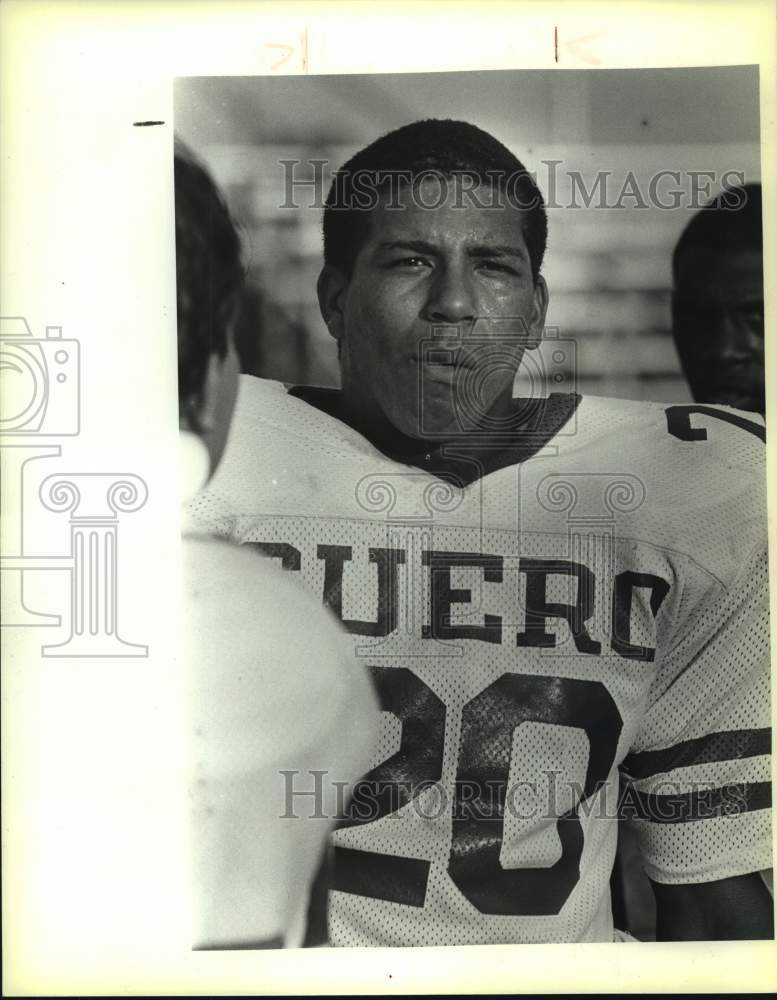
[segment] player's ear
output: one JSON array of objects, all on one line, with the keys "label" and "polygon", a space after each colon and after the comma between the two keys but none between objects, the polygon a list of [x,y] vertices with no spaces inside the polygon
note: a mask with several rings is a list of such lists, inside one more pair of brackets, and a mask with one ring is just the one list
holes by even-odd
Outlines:
[{"label": "player's ear", "polygon": [[344,331],[343,308],[343,296],[348,283],[347,278],[340,269],[326,264],[320,273],[317,284],[317,291],[320,310],[325,323],[331,335],[338,341],[342,339]]},{"label": "player's ear", "polygon": [[529,336],[526,346],[527,351],[536,349],[542,341],[549,298],[548,288],[544,278],[540,274],[534,283],[533,307],[529,327]]}]

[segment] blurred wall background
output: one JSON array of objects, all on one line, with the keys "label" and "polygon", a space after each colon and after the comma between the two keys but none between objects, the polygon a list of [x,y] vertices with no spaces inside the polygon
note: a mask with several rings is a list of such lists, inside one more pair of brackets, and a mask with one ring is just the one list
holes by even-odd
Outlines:
[{"label": "blurred wall background", "polygon": [[[689,218],[727,182],[760,181],[758,67],[732,67],[653,70],[579,70],[335,76],[181,78],[175,82],[175,130],[209,167],[242,226],[248,254],[248,282],[238,337],[245,371],[285,381],[335,386],[339,383],[335,347],[319,315],[314,288],[322,259],[321,214],[312,188],[297,188],[298,209],[286,208],[288,171],[282,160],[300,160],[295,179],[313,178],[310,160],[325,160],[324,181],[355,151],[386,131],[422,117],[454,117],[473,122],[501,139],[535,174],[549,206],[549,245],[544,271],[550,288],[549,329],[565,348],[547,342],[542,357],[558,381],[593,394],[680,402],[690,399],[670,336],[671,250]],[[534,383],[538,365],[522,377]]]}]

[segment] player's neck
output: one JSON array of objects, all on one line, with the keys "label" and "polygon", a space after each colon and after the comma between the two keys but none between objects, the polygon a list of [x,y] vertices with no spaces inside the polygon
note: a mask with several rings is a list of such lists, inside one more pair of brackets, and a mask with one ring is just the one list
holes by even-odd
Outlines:
[{"label": "player's neck", "polygon": [[580,400],[576,395],[557,394],[543,400],[511,400],[515,426],[505,428],[501,433],[454,435],[448,441],[437,438],[432,441],[410,437],[399,432],[386,420],[347,410],[342,391],[299,386],[291,389],[290,393],[351,427],[366,438],[380,451],[391,459],[415,466],[441,478],[454,479],[461,485],[465,485],[492,471],[529,458],[547,443],[573,414]]},{"label": "player's neck", "polygon": [[472,450],[477,447],[477,436],[460,428],[442,429],[432,437],[409,435],[398,429],[379,408],[363,400],[358,393],[351,393],[344,389],[340,393],[338,416],[346,423],[365,437],[379,450],[390,456],[412,464],[423,465],[427,455],[437,453],[454,445]]}]

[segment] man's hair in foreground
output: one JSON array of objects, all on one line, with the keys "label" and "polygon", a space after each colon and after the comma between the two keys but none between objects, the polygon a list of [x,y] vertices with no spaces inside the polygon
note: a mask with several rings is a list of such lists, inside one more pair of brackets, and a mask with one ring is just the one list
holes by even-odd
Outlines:
[{"label": "man's hair in foreground", "polygon": [[[448,179],[466,176],[509,193],[509,203],[523,209],[523,231],[535,282],[539,275],[547,240],[547,219],[542,196],[532,176],[510,150],[488,133],[465,121],[428,119],[408,124],[381,137],[357,153],[337,172],[326,200],[323,225],[325,262],[350,276],[357,255],[368,235],[370,211],[358,207],[360,197],[364,198],[364,180],[372,191],[388,191],[391,183],[387,175],[400,176],[410,174],[414,180],[424,173]],[[353,183],[357,175],[362,183]]]},{"label": "man's hair in foreground", "polygon": [[762,250],[762,189],[760,183],[751,183],[725,189],[699,211],[690,221],[684,230],[675,248],[672,259],[673,279],[677,281],[681,259],[689,251],[706,248],[722,251],[733,250]]},{"label": "man's hair in foreground", "polygon": [[227,352],[228,332],[235,300],[244,276],[239,235],[218,189],[205,168],[198,163],[185,145],[176,138],[174,160],[177,306],[178,380],[179,413],[194,431],[199,427],[198,415],[208,362],[214,353],[223,358]]}]

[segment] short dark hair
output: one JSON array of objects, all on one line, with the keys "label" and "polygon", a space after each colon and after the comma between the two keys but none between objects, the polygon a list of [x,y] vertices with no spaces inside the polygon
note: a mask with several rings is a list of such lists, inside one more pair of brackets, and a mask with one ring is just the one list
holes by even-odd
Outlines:
[{"label": "short dark hair", "polygon": [[208,362],[213,353],[223,358],[227,351],[229,325],[236,296],[244,279],[240,237],[219,190],[207,171],[180,140],[176,139],[174,157],[178,368],[179,413],[195,431],[199,428],[199,413]]},{"label": "short dark hair", "polygon": [[681,258],[690,250],[706,248],[717,250],[739,249],[762,250],[762,189],[760,183],[750,183],[726,188],[694,215],[684,230],[673,252],[672,263],[673,280],[677,282]]},{"label": "short dark hair", "polygon": [[465,175],[508,192],[510,203],[524,210],[523,229],[534,281],[539,275],[547,240],[547,219],[542,195],[533,177],[510,150],[488,133],[469,123],[453,120],[426,119],[411,123],[384,135],[354,155],[335,175],[326,200],[323,223],[325,263],[338,268],[349,277],[357,255],[368,233],[369,211],[358,205],[366,177],[372,191],[386,191],[390,175],[417,177],[427,172],[448,178]]}]

